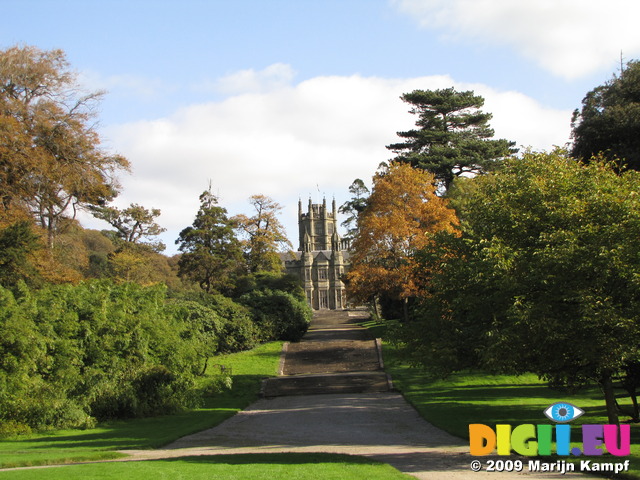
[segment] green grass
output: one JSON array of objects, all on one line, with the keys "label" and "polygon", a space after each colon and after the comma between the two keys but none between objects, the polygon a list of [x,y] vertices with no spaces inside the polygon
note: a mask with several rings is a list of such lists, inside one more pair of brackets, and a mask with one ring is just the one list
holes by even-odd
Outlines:
[{"label": "green grass", "polygon": [[28,435],[0,441],[0,467],[43,465],[115,458],[124,456],[114,451],[120,449],[145,449],[156,448],[171,442],[180,437],[215,426],[246,407],[258,398],[261,380],[266,377],[276,375],[282,346],[282,342],[271,342],[250,351],[216,357],[210,363],[232,367],[233,381],[232,390],[207,399],[203,407],[176,415],[103,423],[96,428],[84,430],[66,430]]},{"label": "green grass", "polygon": [[[365,458],[346,455],[311,453],[284,453],[282,454],[245,454],[201,456],[149,461],[74,465],[48,468],[45,475],[48,480],[101,479],[169,479],[173,480],[224,479],[234,479],[269,480],[284,478],[292,480],[303,479],[315,480],[319,478],[324,480],[377,479],[389,480],[411,478],[388,465]],[[45,472],[41,470],[21,470],[23,471],[0,472],[0,478],[23,479],[37,478]]]},{"label": "green grass", "polygon": [[357,324],[368,329],[370,333],[373,338],[383,338],[387,327],[384,323],[381,323],[374,320],[366,320]]},{"label": "green grass", "polygon": [[[384,343],[384,357],[387,372],[391,374],[394,384],[425,419],[434,425],[456,436],[468,439],[468,424],[481,423],[492,427],[496,424],[541,424],[550,422],[542,413],[548,406],[559,401],[567,401],[576,405],[585,411],[584,415],[572,423],[575,439],[580,441],[580,432],[577,426],[583,424],[608,424],[602,393],[596,388],[588,388],[572,394],[567,391],[552,389],[532,374],[516,376],[502,375],[492,375],[477,371],[455,374],[445,380],[432,380],[424,370],[409,367],[398,355],[393,346]],[[631,468],[627,478],[640,478],[640,428],[632,425],[631,448]],[[603,459],[614,461],[623,459],[606,455]],[[623,407],[629,406],[620,398]]]}]

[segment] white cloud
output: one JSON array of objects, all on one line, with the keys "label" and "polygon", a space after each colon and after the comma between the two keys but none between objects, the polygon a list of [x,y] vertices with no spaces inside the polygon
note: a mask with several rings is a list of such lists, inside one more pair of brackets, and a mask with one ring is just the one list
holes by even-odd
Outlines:
[{"label": "white cloud", "polygon": [[208,91],[210,90],[224,94],[259,93],[276,90],[290,85],[295,75],[295,73],[291,66],[283,63],[277,63],[266,67],[262,70],[257,71],[253,69],[248,69],[235,72],[212,82],[205,82],[196,86],[196,89]]},{"label": "white cloud", "polygon": [[223,205],[233,214],[248,211],[247,197],[254,194],[267,194],[286,207],[281,217],[293,242],[297,248],[297,202],[300,197],[305,204],[310,195],[318,202],[324,193],[329,203],[334,194],[339,205],[348,199],[348,187],[356,177],[368,182],[379,164],[394,156],[384,146],[398,140],[395,132],[412,128],[416,119],[398,97],[403,93],[418,89],[432,89],[454,87],[459,90],[472,89],[486,98],[485,111],[494,113],[492,124],[498,138],[508,138],[522,145],[543,149],[568,141],[570,112],[547,108],[521,93],[498,91],[484,85],[459,84],[446,75],[406,79],[386,79],[353,75],[316,77],[292,86],[285,86],[258,93],[237,94],[218,102],[195,105],[179,110],[169,117],[114,126],[105,130],[104,135],[115,150],[129,158],[133,166],[133,175],[123,178],[123,193],[116,203],[122,207],[134,202],[161,209],[160,223],[169,230],[165,236],[165,242],[172,245],[180,230],[191,224],[197,211],[199,194],[206,189],[210,180]]},{"label": "white cloud", "polygon": [[640,55],[640,38],[637,34],[637,19],[640,15],[640,3],[633,0],[544,0],[527,1],[507,0],[391,0],[400,10],[416,18],[423,27],[443,31],[447,37],[484,43],[510,46],[554,74],[569,79],[577,78],[602,70],[611,72],[622,52],[627,59]]}]

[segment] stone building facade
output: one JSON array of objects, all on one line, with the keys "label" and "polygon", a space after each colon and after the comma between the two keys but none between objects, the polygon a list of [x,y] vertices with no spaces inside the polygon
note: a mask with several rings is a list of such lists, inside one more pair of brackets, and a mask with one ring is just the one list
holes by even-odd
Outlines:
[{"label": "stone building facade", "polygon": [[337,215],[335,199],[332,204],[332,210],[328,211],[325,198],[322,204],[313,204],[310,199],[307,212],[303,214],[302,201],[298,204],[299,244],[299,251],[284,255],[284,265],[287,272],[299,277],[303,285],[307,299],[311,307],[316,310],[329,309],[343,309],[347,307],[346,300],[345,286],[342,280],[343,275],[347,272],[349,264],[348,244],[340,239],[337,229]]}]

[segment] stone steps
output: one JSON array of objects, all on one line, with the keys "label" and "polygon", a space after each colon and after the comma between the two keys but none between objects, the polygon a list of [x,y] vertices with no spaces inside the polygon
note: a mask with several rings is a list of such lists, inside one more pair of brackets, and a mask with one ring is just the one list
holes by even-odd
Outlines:
[{"label": "stone steps", "polygon": [[309,395],[343,393],[364,393],[387,392],[393,389],[391,380],[385,372],[349,372],[342,373],[282,376],[263,380],[261,393],[263,397],[272,397],[294,395]]},{"label": "stone steps", "polygon": [[[354,318],[352,312],[344,311],[325,311],[315,313],[309,329],[300,342],[291,343],[286,342],[283,347],[278,377],[266,379],[262,385],[262,397],[272,397],[294,395],[309,395],[339,393],[370,393],[387,392],[392,390],[391,378],[383,371],[381,343],[379,339],[371,339],[368,330],[356,324],[363,318]],[[356,313],[361,316],[361,312]]]}]

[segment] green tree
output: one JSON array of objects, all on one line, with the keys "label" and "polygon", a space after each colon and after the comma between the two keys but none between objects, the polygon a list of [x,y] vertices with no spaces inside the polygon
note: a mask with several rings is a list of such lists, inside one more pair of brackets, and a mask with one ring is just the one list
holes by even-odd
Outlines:
[{"label": "green tree", "polygon": [[462,237],[455,239],[450,236],[422,250],[418,263],[420,271],[432,272],[429,281],[424,284],[422,310],[415,323],[402,334],[407,345],[424,364],[438,363],[443,370],[466,367],[473,364],[513,373],[533,372],[557,385],[579,386],[590,381],[597,381],[603,388],[610,423],[616,423],[617,415],[611,379],[640,358],[640,282],[640,258],[637,253],[640,234],[640,172],[628,171],[618,177],[615,166],[597,159],[586,165],[575,161],[561,150],[551,153],[526,153],[522,159],[509,161],[497,172],[465,181],[463,191],[452,195],[461,220]]},{"label": "green tree", "polygon": [[82,94],[75,75],[71,71],[62,50],[41,51],[35,47],[12,47],[0,52],[0,183],[2,194],[0,215],[6,215],[16,208],[28,211],[47,232],[48,245],[52,248],[59,220],[65,217],[74,216],[78,208],[106,203],[117,195],[118,187],[115,178],[116,172],[129,169],[129,163],[123,156],[110,154],[100,148],[100,140],[95,128],[94,116],[95,106],[103,93],[97,92]]},{"label": "green tree", "polygon": [[413,107],[408,111],[419,116],[415,126],[420,128],[396,133],[405,141],[386,146],[398,156],[394,160],[405,162],[434,174],[441,187],[448,189],[455,177],[464,174],[474,174],[486,171],[498,161],[515,153],[514,143],[503,139],[492,139],[494,132],[488,125],[492,115],[479,110],[484,104],[484,99],[470,91],[459,92],[452,88],[437,90],[416,90],[402,95],[401,99]]},{"label": "green tree", "polygon": [[587,93],[582,102],[582,109],[574,111],[572,120],[573,156],[588,161],[592,156],[602,153],[610,160],[621,159],[626,168],[640,170],[640,61],[630,61],[622,72],[604,84],[597,87]]},{"label": "green tree", "polygon": [[360,178],[354,180],[349,187],[349,191],[352,195],[352,198],[344,203],[338,210],[342,214],[348,215],[347,219],[340,224],[347,229],[347,234],[343,237],[349,240],[353,240],[359,231],[358,216],[365,210],[370,192],[368,188]]},{"label": "green tree", "polygon": [[9,288],[13,287],[21,280],[30,283],[38,282],[39,275],[30,257],[31,254],[41,248],[40,237],[33,230],[30,222],[25,220],[11,225],[1,230],[0,231],[0,285]]},{"label": "green tree", "polygon": [[132,204],[128,207],[121,210],[115,207],[101,206],[95,206],[91,208],[93,215],[97,218],[104,220],[116,228],[116,236],[127,243],[146,245],[154,251],[159,252],[164,251],[166,247],[162,242],[151,240],[167,230],[161,227],[155,220],[162,212],[158,209],[148,209],[142,206],[136,204]]},{"label": "green tree", "polygon": [[278,218],[278,213],[283,207],[267,196],[263,195],[252,195],[249,200],[255,211],[254,216],[238,215],[231,219],[237,229],[245,238],[243,243],[247,264],[251,272],[280,272],[282,268],[279,252],[286,248],[291,249],[293,248],[287,237],[283,226]]},{"label": "green tree", "polygon": [[239,276],[246,273],[246,268],[243,260],[241,244],[234,233],[233,224],[228,218],[226,209],[219,206],[217,197],[211,193],[210,188],[200,196],[200,208],[192,225],[181,231],[176,241],[182,254],[178,264],[180,276],[187,278],[198,283],[202,289],[208,293],[226,293],[231,292]]}]

